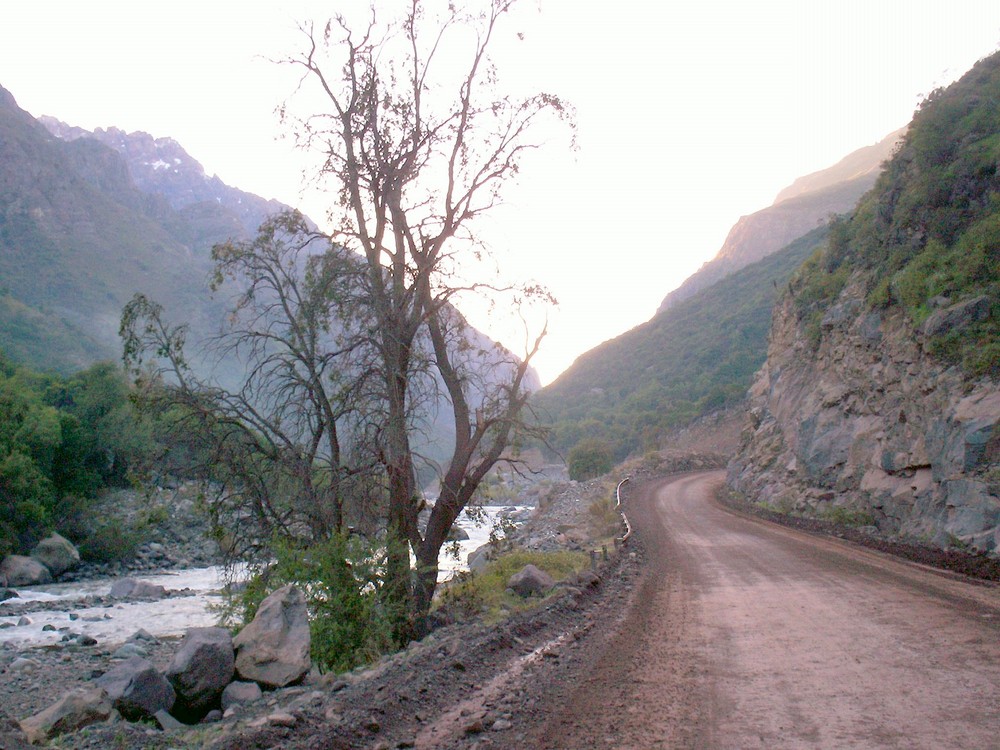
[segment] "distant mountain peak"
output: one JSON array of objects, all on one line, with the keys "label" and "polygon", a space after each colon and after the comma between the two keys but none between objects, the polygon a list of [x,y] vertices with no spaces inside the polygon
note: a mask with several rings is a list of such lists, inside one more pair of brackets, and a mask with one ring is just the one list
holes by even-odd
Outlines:
[{"label": "distant mountain peak", "polygon": [[174,210],[188,209],[199,204],[212,203],[228,209],[237,216],[247,237],[255,234],[258,226],[269,216],[289,208],[284,204],[230,187],[215,175],[208,176],[202,164],[195,159],[173,138],[166,137],[154,138],[151,134],[141,131],[128,132],[116,127],[98,128],[92,131],[70,125],[49,116],[38,118],[51,134],[64,141],[73,141],[85,138],[94,140],[117,151],[125,160],[132,180],[138,189],[146,193],[163,196]]},{"label": "distant mountain peak", "polygon": [[861,148],[849,154],[832,166],[823,169],[795,179],[792,184],[779,192],[772,205],[777,205],[787,200],[803,195],[821,190],[839,183],[858,180],[869,176],[876,177],[881,171],[883,163],[892,156],[908,129],[904,127],[892,132],[873,145]]}]

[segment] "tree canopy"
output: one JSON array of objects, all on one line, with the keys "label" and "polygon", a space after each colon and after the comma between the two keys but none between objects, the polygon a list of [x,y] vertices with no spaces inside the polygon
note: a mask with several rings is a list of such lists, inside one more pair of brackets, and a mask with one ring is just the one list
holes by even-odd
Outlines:
[{"label": "tree canopy", "polygon": [[[373,516],[387,556],[380,591],[387,610],[398,613],[395,636],[403,640],[422,633],[437,581],[439,555],[451,527],[496,463],[514,459],[515,444],[535,430],[525,419],[529,365],[546,331],[525,331],[526,349],[518,356],[472,330],[455,304],[472,293],[518,308],[552,301],[539,286],[480,276],[486,248],[477,236],[476,221],[500,202],[505,185],[517,176],[524,154],[537,146],[536,129],[546,119],[566,120],[570,113],[559,98],[544,93],[520,99],[501,93],[489,52],[514,2],[494,0],[472,10],[451,5],[432,11],[416,0],[399,16],[382,18],[378,9],[358,28],[339,15],[321,27],[303,25],[304,52],[287,60],[304,74],[299,89],[320,97],[290,100],[282,111],[304,146],[321,155],[316,179],[329,190],[331,235],[323,238],[298,215],[282,215],[263,225],[255,241],[217,245],[215,287],[229,289],[231,313],[214,348],[246,358],[248,372],[237,390],[193,375],[184,356],[186,328],[166,322],[157,303],[138,296],[125,310],[121,327],[132,372],[147,378],[149,399],[162,411],[173,410],[185,434],[201,436],[207,474],[223,488],[216,496],[222,516],[254,519],[243,548],[249,556],[273,531],[298,544],[307,537],[317,544],[350,531],[347,517]],[[436,468],[438,497],[424,499],[417,476],[423,459],[414,446],[430,422],[447,422],[450,443]],[[419,516],[430,505],[426,524]]]}]

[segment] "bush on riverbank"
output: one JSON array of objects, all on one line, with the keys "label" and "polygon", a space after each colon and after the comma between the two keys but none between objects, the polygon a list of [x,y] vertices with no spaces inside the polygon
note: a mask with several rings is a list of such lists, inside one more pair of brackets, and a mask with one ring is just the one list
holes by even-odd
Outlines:
[{"label": "bush on riverbank", "polygon": [[243,625],[252,621],[261,603],[268,594],[289,583],[295,584],[305,595],[310,617],[311,657],[321,671],[343,672],[374,661],[399,647],[392,635],[392,618],[383,597],[384,553],[374,549],[358,536],[346,538],[335,536],[322,543],[306,547],[283,541],[275,544],[276,561],[249,580],[245,588],[233,597],[228,619],[232,624]]}]

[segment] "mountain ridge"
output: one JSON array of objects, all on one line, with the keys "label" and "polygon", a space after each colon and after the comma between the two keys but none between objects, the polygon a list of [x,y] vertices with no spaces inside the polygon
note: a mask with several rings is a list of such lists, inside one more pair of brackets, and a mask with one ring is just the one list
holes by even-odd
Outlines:
[{"label": "mountain ridge", "polygon": [[836,214],[840,214],[853,209],[859,198],[874,185],[882,164],[896,146],[906,128],[891,133],[874,145],[855,150],[830,167],[799,178],[780,192],[772,205],[742,217],[734,224],[717,254],[663,299],[655,314],[660,314],[675,304],[724,277],[779,250]]}]

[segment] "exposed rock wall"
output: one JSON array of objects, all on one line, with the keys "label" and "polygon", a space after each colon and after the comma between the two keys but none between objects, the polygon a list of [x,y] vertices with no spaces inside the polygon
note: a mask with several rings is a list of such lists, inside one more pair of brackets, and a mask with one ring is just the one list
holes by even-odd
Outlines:
[{"label": "exposed rock wall", "polygon": [[925,353],[925,335],[899,316],[886,317],[865,307],[858,285],[849,285],[825,314],[819,346],[814,350],[797,318],[794,301],[787,296],[775,311],[767,362],[757,375],[750,392],[750,421],[743,433],[741,447],[728,468],[729,484],[753,501],[771,504],[782,510],[833,517],[853,514],[854,521],[869,518],[882,532],[945,546],[959,544],[996,553],[1000,544],[1000,386],[988,380],[970,381]]}]

